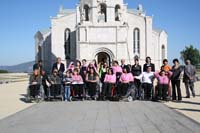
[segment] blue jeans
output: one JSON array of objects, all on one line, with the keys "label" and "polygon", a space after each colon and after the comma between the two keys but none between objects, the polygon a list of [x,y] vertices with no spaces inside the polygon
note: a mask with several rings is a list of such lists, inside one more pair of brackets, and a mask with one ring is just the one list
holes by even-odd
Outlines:
[{"label": "blue jeans", "polygon": [[70,100],[71,91],[70,86],[66,85],[65,88],[65,100]]}]

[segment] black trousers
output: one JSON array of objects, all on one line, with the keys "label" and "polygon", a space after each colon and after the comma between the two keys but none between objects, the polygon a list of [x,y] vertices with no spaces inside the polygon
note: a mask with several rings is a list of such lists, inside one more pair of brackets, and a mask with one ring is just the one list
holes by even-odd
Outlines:
[{"label": "black trousers", "polygon": [[114,85],[113,83],[105,83],[103,84],[103,88],[102,93],[103,91],[103,96],[110,97],[112,96],[112,89]]},{"label": "black trousers", "polygon": [[30,85],[29,88],[29,95],[34,97],[38,95],[39,95],[40,87],[40,85],[38,84],[36,85]]},{"label": "black trousers", "polygon": [[178,96],[178,100],[182,100],[182,96],[180,86],[180,80],[171,80],[172,86],[172,100],[176,100],[177,94],[176,96],[176,91],[177,89]]},{"label": "black trousers", "polygon": [[141,89],[140,85],[141,87],[141,83],[140,79],[134,79],[134,83],[136,87],[136,92],[135,90],[136,96],[137,98],[141,97]]},{"label": "black trousers", "polygon": [[91,98],[92,97],[96,95],[97,86],[97,83],[89,82],[87,84],[88,90],[88,94]]},{"label": "black trousers", "polygon": [[48,97],[48,86],[45,84],[43,84],[44,92],[45,96]]},{"label": "black trousers", "polygon": [[151,98],[151,92],[153,88],[153,84],[147,83],[143,83],[142,86],[143,90],[144,88],[144,93],[145,97],[144,98],[148,100]]},{"label": "black trousers", "polygon": [[129,85],[129,83],[120,83],[117,88],[117,94],[120,96],[125,96],[127,92]]},{"label": "black trousers", "polygon": [[50,91],[50,96],[54,96],[55,97],[62,94],[62,88],[61,84],[53,84],[52,86],[51,84]]},{"label": "black trousers", "polygon": [[84,85],[82,84],[73,84],[72,87],[74,91],[76,97],[78,94],[79,97],[83,97],[84,93],[84,89],[83,91],[84,87]]},{"label": "black trousers", "polygon": [[140,80],[141,79],[134,79],[135,86],[138,88],[140,88],[141,83]]},{"label": "black trousers", "polygon": [[158,96],[164,100],[166,100],[167,97],[167,93],[169,86],[168,84],[159,84],[158,87]]}]

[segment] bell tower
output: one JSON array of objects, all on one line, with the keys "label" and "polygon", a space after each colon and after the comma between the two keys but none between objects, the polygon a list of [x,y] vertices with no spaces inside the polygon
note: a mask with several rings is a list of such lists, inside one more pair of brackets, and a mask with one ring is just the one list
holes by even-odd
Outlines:
[{"label": "bell tower", "polygon": [[126,21],[126,17],[127,5],[124,4],[123,0],[80,0],[80,1],[77,7],[77,17],[81,24],[88,23],[88,24],[91,23],[95,24],[98,23],[112,23],[116,21],[120,22],[124,22]]}]

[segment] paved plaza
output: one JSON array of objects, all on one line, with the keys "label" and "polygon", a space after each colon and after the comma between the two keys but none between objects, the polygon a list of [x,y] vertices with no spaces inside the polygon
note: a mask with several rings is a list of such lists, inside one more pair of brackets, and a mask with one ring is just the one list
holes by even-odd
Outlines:
[{"label": "paved plaza", "polygon": [[42,103],[31,106],[27,109],[17,113],[0,121],[0,132],[3,133],[46,133],[44,132],[53,133],[77,133],[81,132],[88,133],[147,133],[160,133],[158,132],[167,133],[189,133],[194,132],[199,133],[200,129],[200,125],[192,120],[187,118],[173,110],[168,108],[167,106],[161,103],[155,102],[144,101],[126,102],[111,102],[82,101],[78,102],[69,102],[71,103],[61,102]]},{"label": "paved plaza", "polygon": [[[24,96],[28,82],[26,81],[21,81],[12,83],[0,85],[0,133],[39,133],[47,133],[45,132],[54,133],[77,133],[81,132],[90,133],[108,133],[119,133],[117,132],[128,133],[134,132],[135,133],[146,132],[150,133],[165,132],[171,133],[176,132],[187,133],[200,131],[200,124],[196,123],[200,121],[200,99],[199,92],[200,82],[195,83],[197,96],[195,98],[185,99],[184,97],[182,103],[172,102],[168,102],[164,104],[163,103],[146,101],[120,102],[111,102],[107,101],[103,102],[99,101],[53,102],[45,102],[37,104],[33,103],[24,103]],[[184,86],[182,86],[183,97],[185,95]]]}]

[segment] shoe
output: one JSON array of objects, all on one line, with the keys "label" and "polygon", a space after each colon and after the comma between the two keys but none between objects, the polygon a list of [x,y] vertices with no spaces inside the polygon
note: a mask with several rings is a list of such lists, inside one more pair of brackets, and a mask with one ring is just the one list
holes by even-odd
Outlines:
[{"label": "shoe", "polygon": [[176,101],[179,103],[180,103],[183,101],[181,100]]},{"label": "shoe", "polygon": [[190,98],[190,96],[186,96],[185,98]]}]

